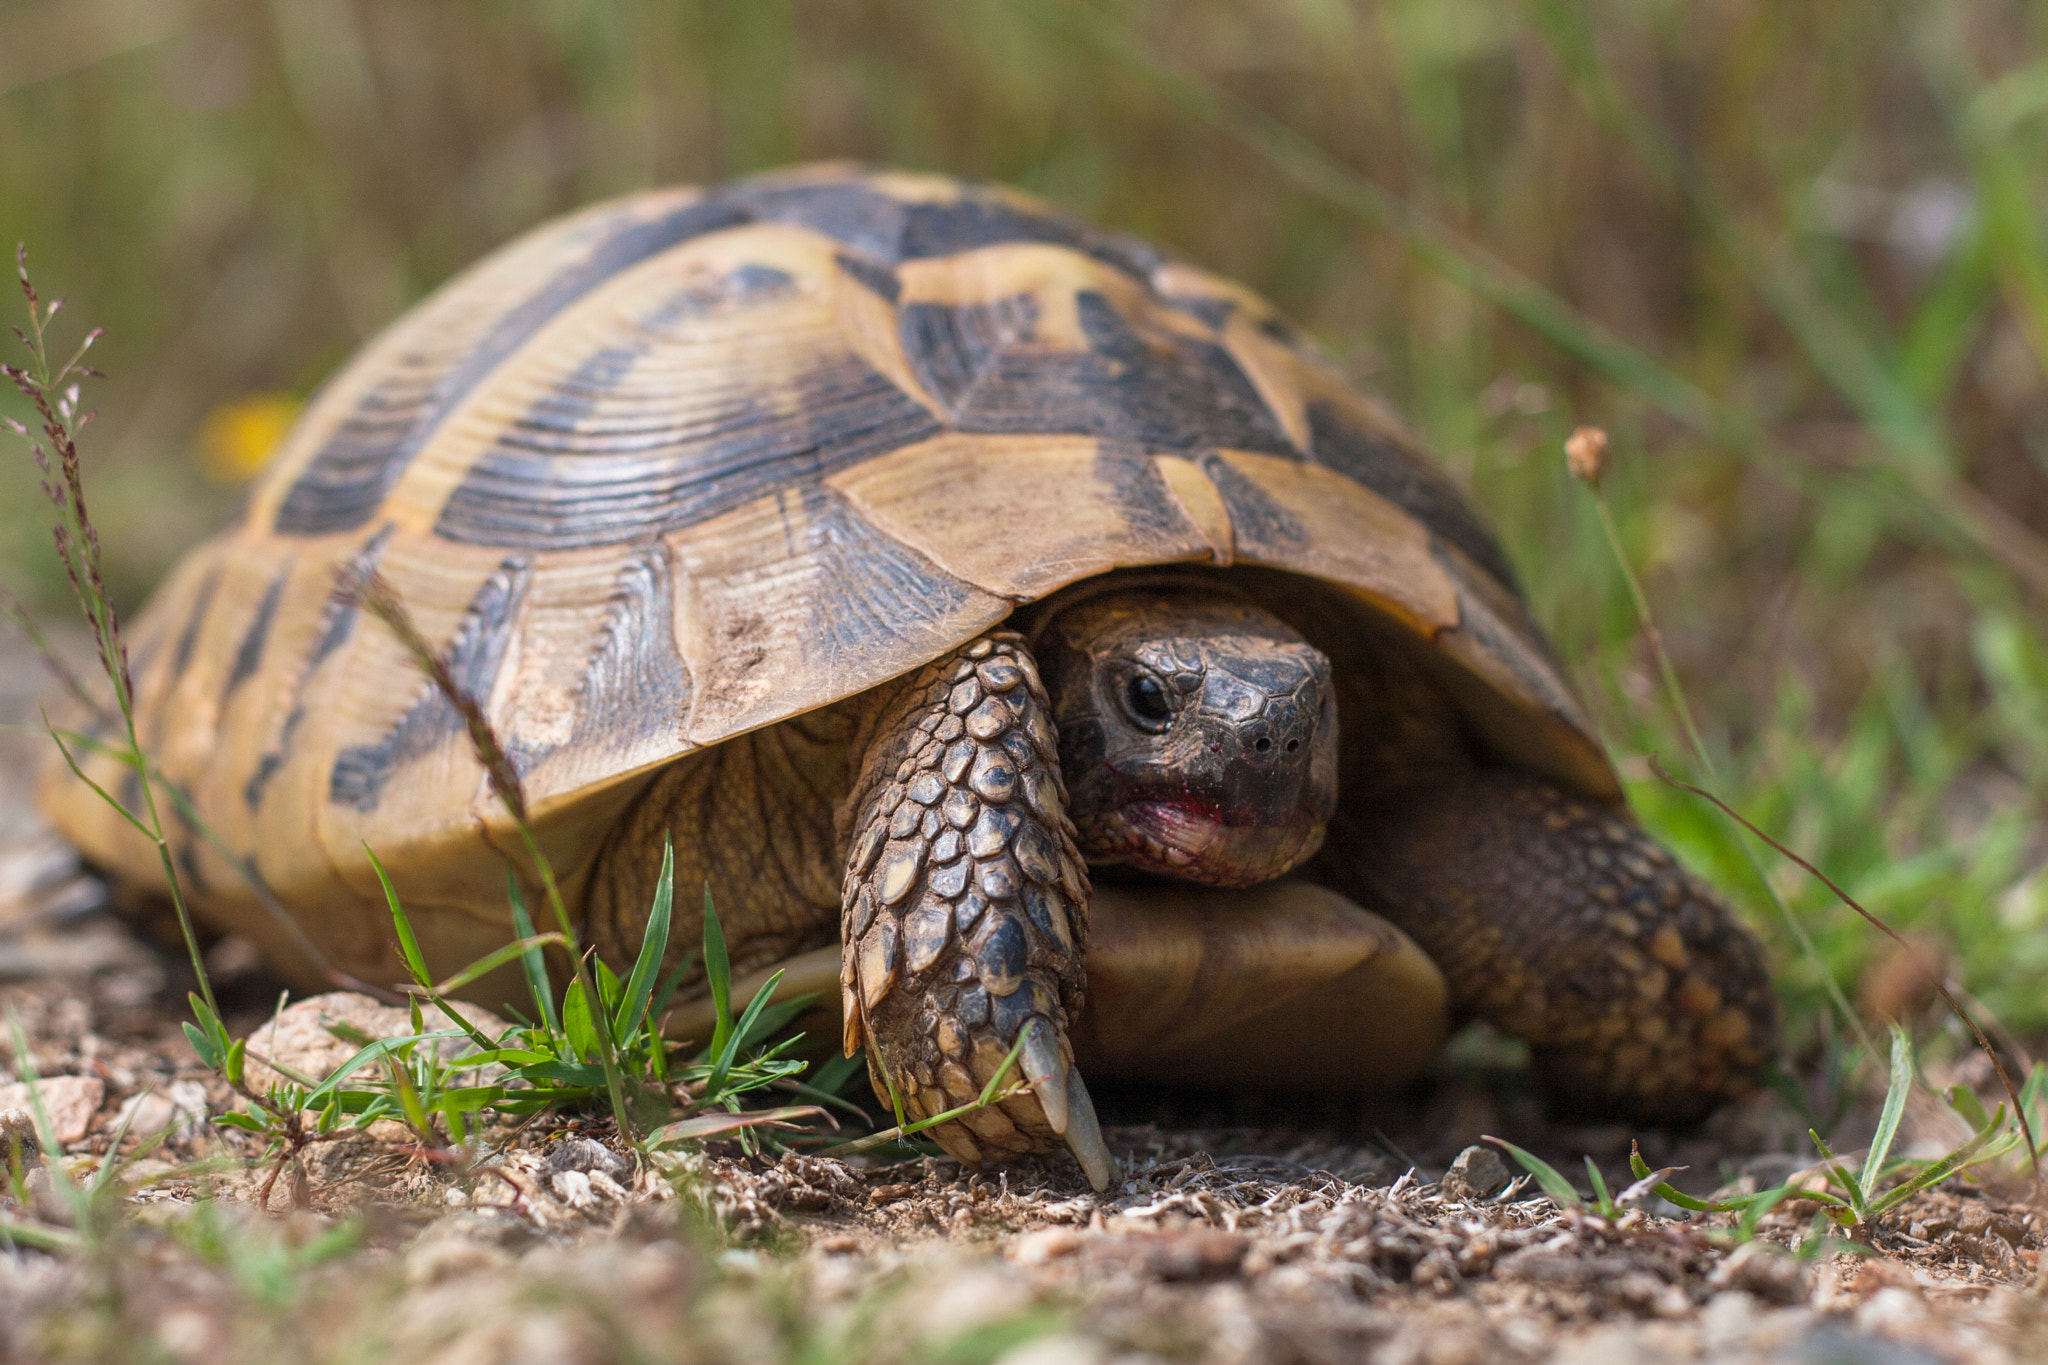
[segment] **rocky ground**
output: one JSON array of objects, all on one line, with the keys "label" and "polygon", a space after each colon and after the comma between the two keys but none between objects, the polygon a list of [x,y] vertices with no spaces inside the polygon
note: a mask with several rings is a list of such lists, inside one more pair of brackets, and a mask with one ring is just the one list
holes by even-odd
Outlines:
[{"label": "rocky ground", "polygon": [[[0,1250],[0,1359],[176,1359],[767,1360],[1484,1362],[1557,1361],[2012,1362],[2048,1360],[2048,1282],[2037,1267],[2048,1219],[2025,1190],[1956,1183],[1916,1199],[1874,1235],[1874,1254],[1839,1253],[1816,1240],[1812,1205],[1786,1207],[1743,1244],[1723,1216],[1684,1222],[1657,1199],[1613,1221],[1555,1205],[1474,1141],[1499,1132],[1566,1163],[1590,1152],[1619,1186],[1631,1133],[1544,1125],[1512,1071],[1467,1060],[1425,1093],[1365,1110],[1352,1101],[1105,1095],[1125,1183],[1097,1197],[1064,1160],[976,1172],[943,1160],[843,1162],[796,1154],[749,1156],[730,1143],[636,1167],[598,1118],[559,1117],[486,1133],[489,1155],[463,1168],[388,1131],[320,1145],[276,1181],[237,1135],[203,1122],[233,1099],[197,1062],[178,1030],[185,964],[139,942],[101,909],[102,893],[34,819],[24,779],[45,740],[0,731],[0,998],[27,1043],[68,1181],[108,1180],[95,1197],[70,1196],[32,1161],[0,1206],[25,1239]],[[1690,1166],[1680,1184],[1758,1188],[1801,1168],[1799,1123],[1774,1098],[1759,1098],[1685,1139],[1639,1134],[1653,1164]],[[275,1002],[275,985],[237,941],[223,941],[209,959],[242,1028],[259,1029]],[[378,1007],[332,997],[297,1005],[298,1039],[268,1042],[311,1065],[325,1015],[376,1026]],[[0,721],[31,716],[32,673],[0,663]],[[26,1090],[0,1086],[0,1112],[22,1107]]]}]

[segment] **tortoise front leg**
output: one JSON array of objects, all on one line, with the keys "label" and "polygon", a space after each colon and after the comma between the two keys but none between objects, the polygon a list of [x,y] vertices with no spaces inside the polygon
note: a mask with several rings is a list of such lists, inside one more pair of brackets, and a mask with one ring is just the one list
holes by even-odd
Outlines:
[{"label": "tortoise front leg", "polygon": [[1757,943],[1710,888],[1685,870],[1622,810],[1586,803],[1526,774],[1481,771],[1344,812],[1332,828],[1326,855],[1335,879],[1422,944],[1450,982],[1454,1005],[1528,1041],[1553,1104],[1574,1114],[1653,1122],[1692,1122],[1752,1086],[1776,1045],[1776,1004]]},{"label": "tortoise front leg", "polygon": [[851,837],[842,900],[844,1050],[850,1057],[865,1041],[873,1089],[887,1103],[892,1085],[908,1117],[928,1117],[973,1101],[1001,1066],[1021,1030],[1031,1028],[1018,1059],[1029,1091],[929,1132],[949,1153],[965,1161],[1047,1150],[1064,1138],[1096,1189],[1105,1189],[1115,1171],[1066,1035],[1083,997],[1089,882],[1068,817],[1048,699],[1021,636],[999,631],[923,669],[881,706],[867,730],[844,828]]}]

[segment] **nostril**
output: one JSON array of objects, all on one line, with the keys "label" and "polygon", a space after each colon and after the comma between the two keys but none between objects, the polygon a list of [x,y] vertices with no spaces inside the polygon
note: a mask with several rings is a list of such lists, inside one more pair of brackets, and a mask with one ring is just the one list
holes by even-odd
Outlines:
[{"label": "nostril", "polygon": [[1254,747],[1257,752],[1264,753],[1270,750],[1272,746],[1271,738],[1261,737],[1255,743]]},{"label": "nostril", "polygon": [[1301,746],[1301,741],[1298,739],[1291,739],[1286,746],[1286,751],[1290,753],[1298,751]]}]

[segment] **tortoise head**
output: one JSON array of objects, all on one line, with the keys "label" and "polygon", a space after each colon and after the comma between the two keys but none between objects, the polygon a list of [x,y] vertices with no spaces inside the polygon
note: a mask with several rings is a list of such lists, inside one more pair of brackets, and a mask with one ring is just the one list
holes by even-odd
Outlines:
[{"label": "tortoise head", "polygon": [[1117,864],[1215,886],[1248,886],[1281,876],[1319,849],[1337,797],[1337,719],[1329,660],[1284,622],[1245,600],[1209,588],[1146,588],[1105,592],[1056,611],[1037,632],[1038,655],[1057,719],[1061,764],[1080,848],[1092,865]]}]

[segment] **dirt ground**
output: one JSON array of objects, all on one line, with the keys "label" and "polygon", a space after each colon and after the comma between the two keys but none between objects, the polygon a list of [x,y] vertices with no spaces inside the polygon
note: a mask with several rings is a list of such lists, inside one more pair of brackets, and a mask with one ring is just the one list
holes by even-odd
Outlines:
[{"label": "dirt ground", "polygon": [[[2038,1267],[2048,1219],[2025,1193],[1956,1183],[1914,1200],[1880,1231],[1875,1255],[1814,1254],[1811,1205],[1772,1214],[1754,1244],[1735,1246],[1726,1216],[1688,1222],[1641,1208],[1613,1223],[1554,1205],[1473,1142],[1497,1132],[1571,1165],[1591,1153],[1617,1182],[1633,1135],[1653,1165],[1684,1165],[1689,1188],[1772,1185],[1806,1164],[1798,1122],[1776,1098],[1760,1097],[1686,1137],[1545,1125],[1513,1070],[1466,1061],[1419,1094],[1381,1103],[1125,1094],[1102,1097],[1125,1182],[1097,1197],[1065,1159],[975,1171],[938,1158],[900,1163],[747,1156],[730,1143],[634,1169],[602,1120],[563,1118],[489,1134],[494,1154],[463,1171],[382,1133],[319,1146],[256,1207],[268,1173],[232,1134],[203,1123],[232,1099],[199,1065],[178,1031],[185,964],[139,942],[100,909],[101,892],[34,817],[25,780],[44,741],[0,731],[0,1003],[20,1022],[71,1172],[83,1179],[159,1131],[165,1140],[126,1166],[120,1216],[67,1209],[44,1175],[31,1175],[0,1213],[78,1241],[82,1251],[0,1248],[0,1358],[553,1360],[807,1360],[1371,1362],[1885,1362],[2048,1360],[2048,1280]],[[211,953],[225,1002],[246,1030],[268,1018],[276,986],[234,939]],[[26,719],[39,683],[12,653],[0,669],[0,720]],[[0,1088],[0,1111],[24,1098]]]}]

